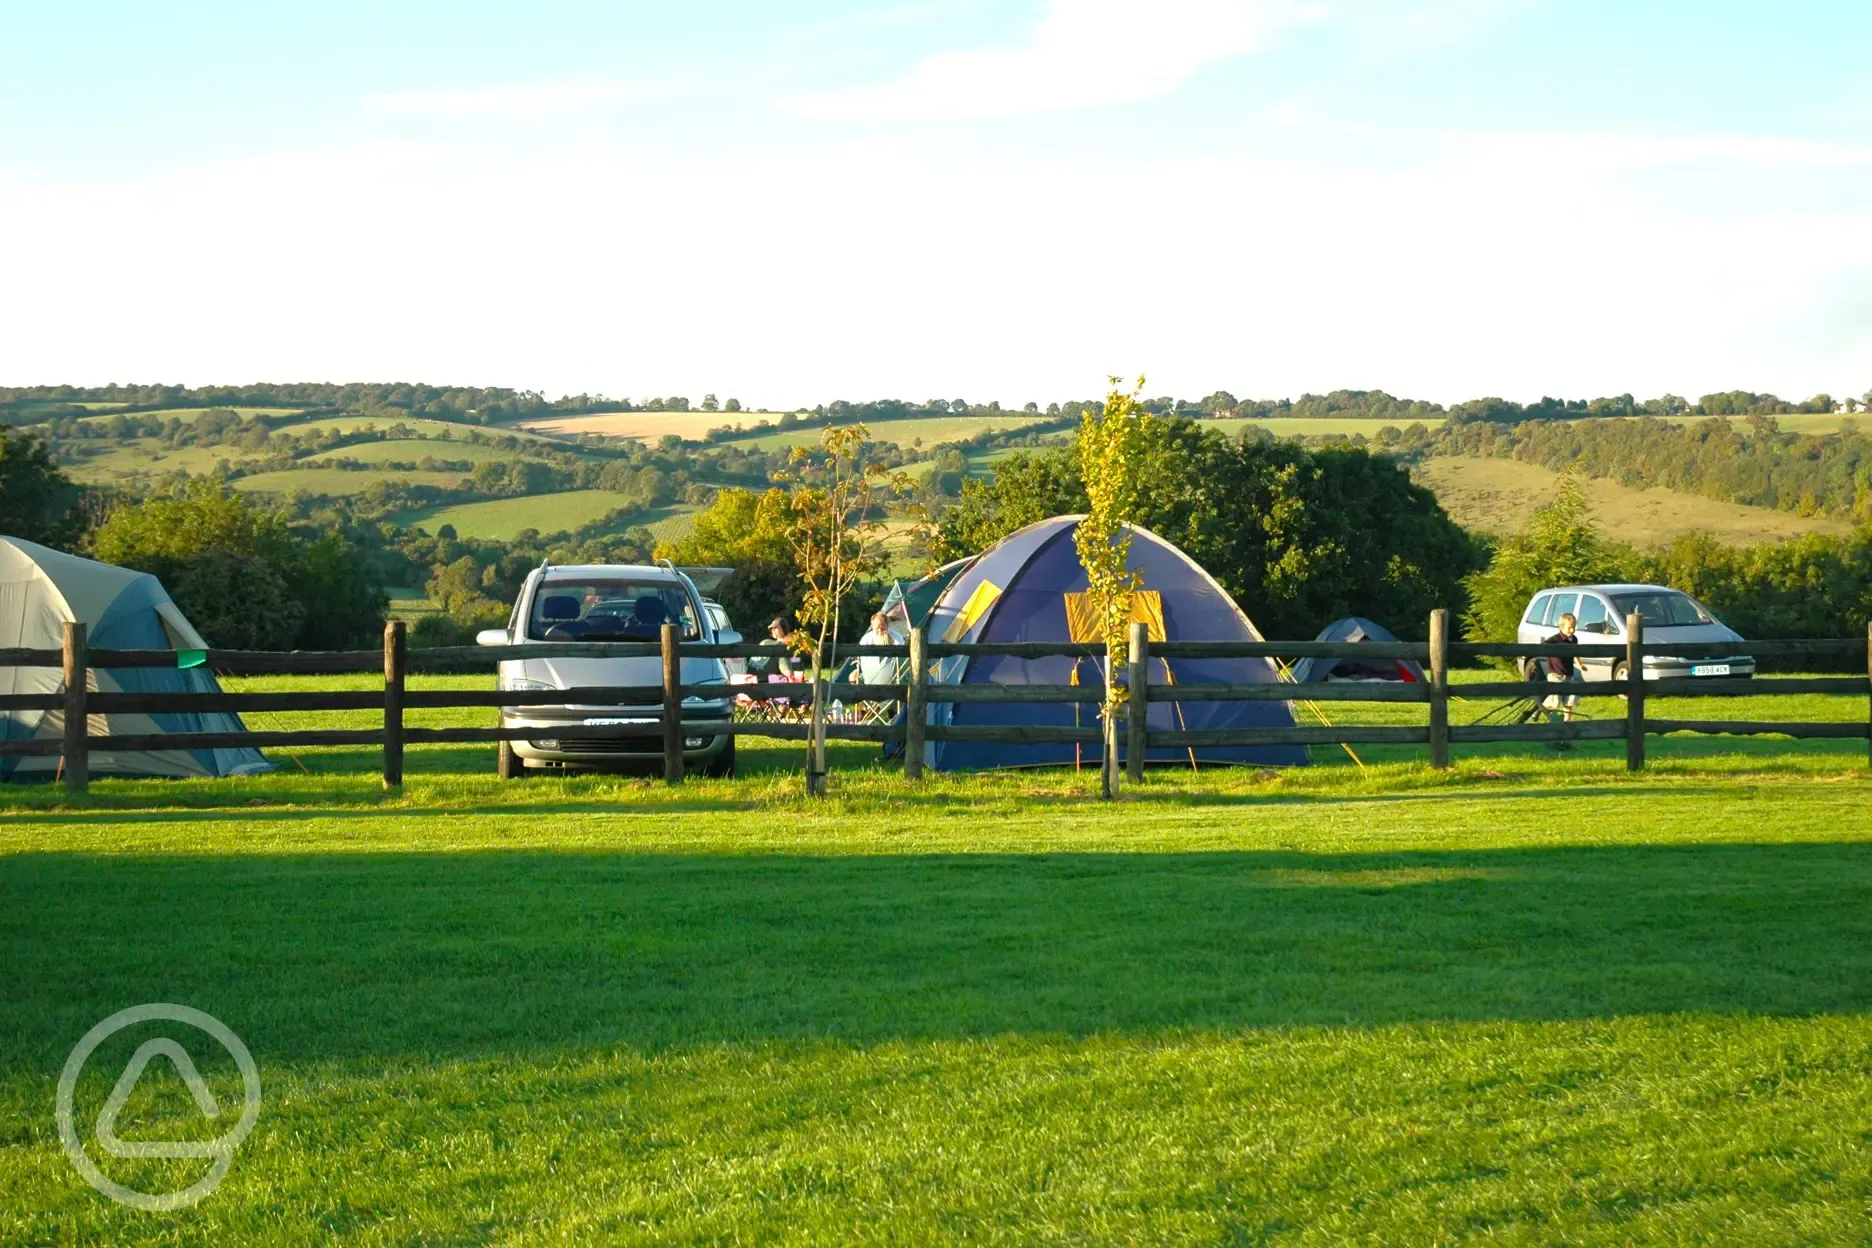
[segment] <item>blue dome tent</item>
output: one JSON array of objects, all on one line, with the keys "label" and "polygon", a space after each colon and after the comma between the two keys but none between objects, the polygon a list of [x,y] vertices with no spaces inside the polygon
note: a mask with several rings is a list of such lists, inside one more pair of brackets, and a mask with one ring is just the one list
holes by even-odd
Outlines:
[{"label": "blue dome tent", "polygon": [[[1074,545],[1080,515],[1043,520],[1011,535],[953,575],[930,614],[927,629],[932,643],[1087,641],[1095,634],[1083,603],[1088,579]],[[1133,525],[1130,564],[1144,575],[1134,618],[1144,620],[1154,641],[1261,641],[1261,635],[1227,593],[1185,553],[1160,536]],[[1103,684],[1102,659],[1053,656],[1037,659],[950,656],[932,664],[933,683]],[[1098,763],[1096,746],[935,741],[927,743],[925,764],[939,771]],[[1294,726],[1290,705],[1286,701],[1152,702],[1148,724],[1154,730],[1176,731]],[[931,725],[1096,725],[1098,712],[1093,704],[931,703],[928,710]],[[1276,683],[1275,665],[1265,658],[1151,659],[1149,676],[1153,685]],[[1303,746],[1236,747],[1153,747],[1147,761],[1168,764],[1305,765],[1309,759]]]},{"label": "blue dome tent", "polygon": [[[1426,680],[1421,664],[1409,659],[1337,659],[1308,657],[1294,664],[1292,676],[1295,683],[1303,684],[1335,680],[1377,680],[1422,683]],[[1316,640],[1321,642],[1380,643],[1395,643],[1399,640],[1385,627],[1363,617],[1348,617],[1334,622],[1321,631]]]}]

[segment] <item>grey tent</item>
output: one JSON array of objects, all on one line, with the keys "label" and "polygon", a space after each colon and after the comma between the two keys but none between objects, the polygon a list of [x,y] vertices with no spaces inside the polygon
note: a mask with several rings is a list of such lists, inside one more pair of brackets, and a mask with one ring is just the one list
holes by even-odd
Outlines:
[{"label": "grey tent", "polygon": [[[1305,658],[1294,665],[1293,678],[1296,683],[1312,683],[1330,680],[1380,680],[1413,683],[1426,680],[1421,666],[1415,660],[1380,658]],[[1351,642],[1394,643],[1399,640],[1382,625],[1360,617],[1348,617],[1329,624],[1314,640],[1322,642]]]},{"label": "grey tent", "polygon": [[[99,649],[153,649],[201,652],[206,644],[154,576],[74,556],[19,539],[0,537],[0,648],[59,649],[66,622],[84,622],[88,627],[88,646]],[[272,766],[253,748],[118,752],[94,744],[91,767],[94,774],[176,777],[225,776],[272,770]],[[220,692],[217,681],[205,666],[90,670],[88,687],[95,692]],[[187,732],[240,732],[245,730],[237,715],[225,713],[112,714],[91,716],[87,731],[93,736]],[[63,736],[63,711],[15,710],[0,713],[0,741]],[[42,667],[0,667],[0,692],[18,694],[57,693],[63,686],[61,670]],[[58,767],[57,757],[0,756],[0,779],[50,776]]]}]

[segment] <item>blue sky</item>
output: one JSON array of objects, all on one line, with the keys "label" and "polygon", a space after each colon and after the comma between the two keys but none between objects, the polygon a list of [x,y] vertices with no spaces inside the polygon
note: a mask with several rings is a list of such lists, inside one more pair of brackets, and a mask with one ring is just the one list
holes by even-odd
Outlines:
[{"label": "blue sky", "polygon": [[1152,393],[1277,396],[1350,385],[1436,399],[1746,388],[1859,394],[1872,375],[1872,4],[1494,0],[1057,0],[1023,5],[935,1],[905,4],[0,5],[0,288],[0,383],[398,378],[639,396],[712,391],[764,406],[889,396],[1048,401],[1098,391],[1107,372],[1150,373]]}]

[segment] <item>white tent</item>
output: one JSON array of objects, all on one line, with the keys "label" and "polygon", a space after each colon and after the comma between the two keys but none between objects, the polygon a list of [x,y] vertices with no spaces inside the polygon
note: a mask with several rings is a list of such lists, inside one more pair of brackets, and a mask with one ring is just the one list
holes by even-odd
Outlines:
[{"label": "white tent", "polygon": [[[59,649],[65,622],[83,621],[88,627],[88,647],[100,649],[206,650],[206,644],[154,576],[74,556],[19,539],[0,537],[0,647]],[[254,748],[112,752],[104,745],[92,745],[93,773],[138,776],[225,776],[273,769]],[[89,670],[88,689],[98,692],[219,692],[218,684],[206,666]],[[91,715],[88,727],[90,737],[177,732],[244,732],[238,716],[226,713],[112,714]],[[0,741],[63,736],[63,711],[53,710],[0,712]],[[59,668],[0,667],[0,693],[58,693],[64,684]],[[0,756],[0,779],[52,773],[59,763],[56,757]]]}]

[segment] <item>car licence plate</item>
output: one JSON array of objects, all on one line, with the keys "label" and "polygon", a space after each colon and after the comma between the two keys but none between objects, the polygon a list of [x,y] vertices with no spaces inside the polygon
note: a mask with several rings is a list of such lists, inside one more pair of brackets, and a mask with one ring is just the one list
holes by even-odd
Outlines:
[{"label": "car licence plate", "polygon": [[1691,675],[1696,677],[1707,676],[1725,676],[1731,674],[1731,668],[1729,664],[1707,664],[1692,666]]},{"label": "car licence plate", "polygon": [[585,726],[619,726],[657,723],[655,718],[591,718],[584,721]]}]

